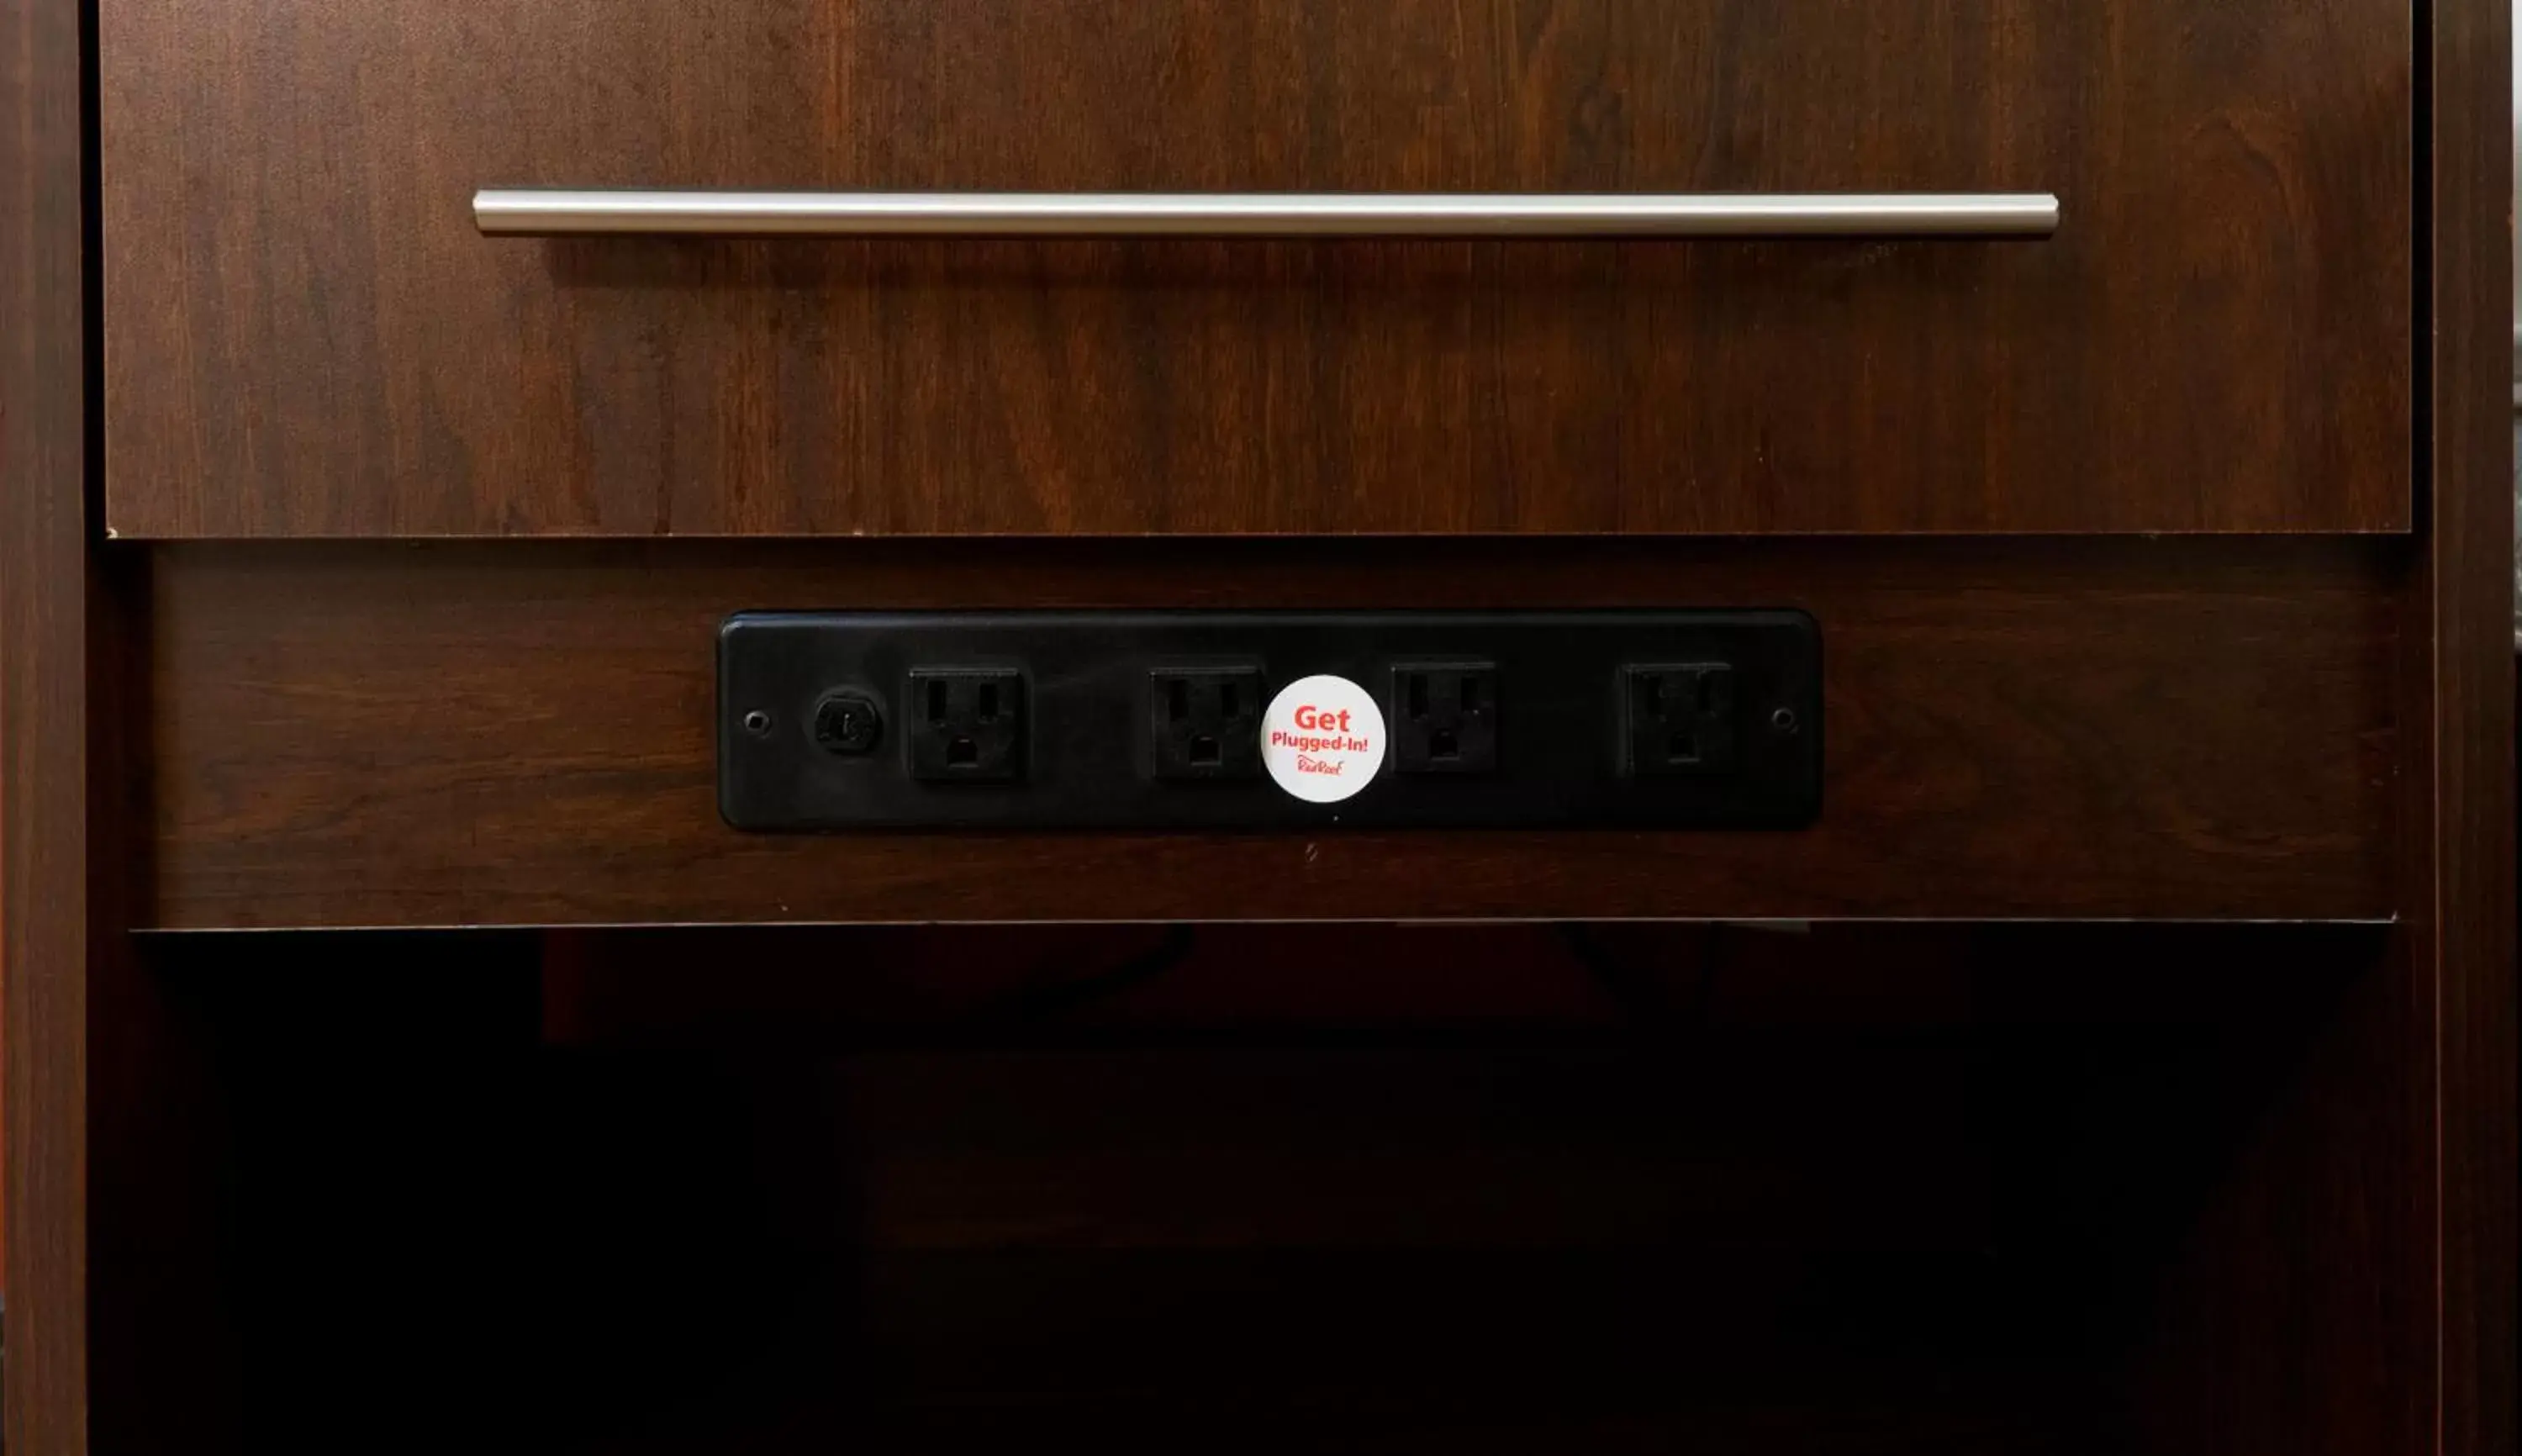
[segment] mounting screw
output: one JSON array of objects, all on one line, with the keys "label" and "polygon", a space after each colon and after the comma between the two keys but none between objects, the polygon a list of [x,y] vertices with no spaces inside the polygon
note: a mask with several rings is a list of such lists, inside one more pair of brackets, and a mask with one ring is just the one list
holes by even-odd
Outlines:
[{"label": "mounting screw", "polygon": [[756,709],[747,713],[743,720],[743,728],[756,737],[767,736],[774,726],[771,715],[766,711]]},{"label": "mounting screw", "polygon": [[817,745],[837,755],[859,756],[872,751],[882,735],[882,713],[873,699],[861,691],[842,691],[828,694],[817,706],[813,734]]},{"label": "mounting screw", "polygon": [[1776,732],[1787,735],[1793,735],[1799,731],[1800,725],[1798,716],[1792,708],[1780,707],[1773,712],[1770,720],[1772,728]]}]

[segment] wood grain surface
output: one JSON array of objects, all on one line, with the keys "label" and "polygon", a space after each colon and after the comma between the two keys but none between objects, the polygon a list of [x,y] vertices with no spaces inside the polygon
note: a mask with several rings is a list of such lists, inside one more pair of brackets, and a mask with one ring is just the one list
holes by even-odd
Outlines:
[{"label": "wood grain surface", "polygon": [[87,962],[91,947],[87,882],[87,452],[81,206],[80,23],[75,0],[0,0],[0,1036],[5,1036],[6,1377],[0,1442],[14,1452],[85,1452],[89,1429]]},{"label": "wood grain surface", "polygon": [[2430,838],[2410,852],[2429,870],[2432,894],[2414,920],[2408,950],[2436,1029],[2429,1102],[2440,1118],[2436,1216],[2442,1450],[2448,1456],[2510,1456],[2522,1443],[2522,1341],[2517,1341],[2517,1057],[2522,1052],[2516,1017],[2513,663],[2513,457],[2511,375],[2513,167],[2511,8],[2500,0],[2448,0],[2433,7],[2432,300],[2427,516],[2431,543],[2420,600],[2430,608],[2431,632],[2410,638],[2432,649],[2414,659],[2409,694],[2434,726],[2430,739],[2410,745],[2411,822],[2430,824]]},{"label": "wood grain surface", "polygon": [[[172,546],[153,550],[152,848],[132,865],[148,924],[166,927],[660,921],[1725,916],[2387,917],[2400,910],[2393,829],[2398,554],[2385,543],[2296,542],[1325,544],[1186,543]],[[1809,831],[1725,834],[738,835],[718,819],[714,778],[715,629],[739,608],[1152,605],[1267,607],[1802,606],[1821,623],[1828,730],[1823,817]]]},{"label": "wood grain surface", "polygon": [[[2438,1318],[2468,1300],[2495,1292],[2451,1290],[2438,1281],[2439,1207],[2433,980],[2404,920],[2345,978],[2323,976],[2320,957],[2291,950],[2231,948],[2238,959],[2258,956],[2292,984],[2264,995],[2251,1018],[2256,1035],[2223,1039],[2206,1084],[2172,1091],[2172,1103],[2222,1124],[2213,1172],[2172,1207],[2160,1201],[2162,1182],[2181,1177],[2171,1168],[2084,1185],[2082,1197],[2105,1227],[2127,1218],[2123,1193],[2172,1215],[2164,1266],[2146,1280],[2147,1335],[2130,1367],[2143,1416],[2139,1435],[2119,1449],[2180,1456],[2274,1449],[2317,1456],[2440,1456],[2436,1428],[2452,1397],[2437,1384],[2445,1352]],[[2097,1100],[2126,1099],[2147,1106],[2162,1093],[2149,1068],[2130,1068]],[[2123,1127],[2105,1145],[2134,1160],[2182,1156],[2163,1147],[2129,1147]],[[2181,992],[2159,982],[2153,995],[2174,1001]],[[2163,952],[2176,965],[2196,945]],[[2232,973],[2198,963],[2202,979]]]},{"label": "wood grain surface", "polygon": [[[2411,15],[2395,0],[1697,0],[1659,5],[1543,0],[1157,0],[1127,6],[973,0],[474,0],[458,7],[275,0],[101,0],[110,523],[124,537],[2399,531],[2411,523]],[[2056,191],[2067,221],[2049,242],[1576,244],[870,244],[483,240],[468,215],[472,191],[491,185],[803,188],[1560,191]]]},{"label": "wood grain surface", "polygon": [[[939,6],[102,0],[107,339],[81,334],[79,6],[0,0],[0,953],[7,1075],[7,1444],[30,1452],[253,1449],[237,1398],[320,1442],[523,1388],[564,1450],[865,1436],[865,1399],[765,1400],[787,1366],[656,1330],[774,1331],[716,1298],[746,1273],[793,1292],[798,1245],[836,1257],[846,1378],[882,1380],[938,1450],[1148,1415],[1146,1374],[1182,1378],[1159,1448],[1210,1428],[1292,1450],[1320,1424],[1252,1425],[1244,1373],[1359,1415],[1346,1433],[1430,1449],[2116,1450],[2513,1456],[2514,1129],[2504,10],[2494,0],[2414,7],[2432,76],[2423,307],[2410,329],[2409,10],[2374,0],[1607,5]],[[708,636],[726,610],[760,606],[1708,604],[1805,605],[1829,633],[1834,771],[1825,822],[1807,835],[744,839],[715,820]],[[816,953],[811,931],[691,932],[658,951],[665,1047],[637,1069],[534,1076],[532,938],[141,936],[123,925],[1319,916],[2398,916],[2392,928],[1998,929],[1992,948],[1832,946],[1885,986],[1729,974],[1715,993],[1790,1008],[1768,1040],[1638,1060],[1440,1045],[1043,1059],[926,1048],[816,1078],[739,1043],[722,1082],[694,1075],[695,1013],[744,994],[736,957]],[[2071,223],[2050,245],[1689,248],[1007,248],[481,244],[461,220],[473,185],[546,182],[774,185],[2056,186]],[[2398,541],[939,543],[100,546],[97,430],[111,428],[113,521],[130,535],[2399,529]],[[1587,1263],[1584,1245],[1634,1236],[1633,1191],[1677,1227],[1775,1235],[1767,1260]],[[1490,1244],[1555,1244],[1556,1259],[1339,1257],[1343,1238],[1439,1244],[1446,1224],[1394,1211],[1433,1188]],[[1407,1410],[1305,1367],[1323,1350],[1424,1377]],[[526,1288],[612,1344],[478,1316]],[[1972,963],[1970,1036],[1919,1010]],[[296,1364],[229,1365],[225,1338],[276,1337]],[[1443,1097],[1499,1158],[1427,1136]],[[632,957],[578,937],[582,990]],[[1661,1314],[1668,1366],[1612,1334]],[[1401,1325],[1323,1317],[1343,1296],[1401,1312]],[[1541,963],[1527,931],[1452,931]],[[674,1281],[621,1278],[667,1248]],[[761,1148],[785,1186],[726,1161]]]}]

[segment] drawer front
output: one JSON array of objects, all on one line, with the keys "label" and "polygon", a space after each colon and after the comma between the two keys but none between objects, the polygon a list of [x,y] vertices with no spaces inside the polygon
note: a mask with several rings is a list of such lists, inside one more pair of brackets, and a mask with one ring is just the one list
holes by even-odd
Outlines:
[{"label": "drawer front", "polygon": [[[124,536],[2393,531],[2410,521],[2410,14],[2394,0],[101,0],[109,523]],[[479,233],[470,201],[481,187],[1454,194],[2052,193],[2063,219],[2049,238],[1103,240],[509,238]]]}]

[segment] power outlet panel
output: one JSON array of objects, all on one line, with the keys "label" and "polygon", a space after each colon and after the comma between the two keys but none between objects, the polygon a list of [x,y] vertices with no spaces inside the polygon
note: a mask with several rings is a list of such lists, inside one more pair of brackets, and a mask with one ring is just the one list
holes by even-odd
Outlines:
[{"label": "power outlet panel", "polygon": [[[1800,611],[1731,612],[1392,613],[1270,612],[740,613],[720,632],[720,804],[726,822],[742,830],[1166,828],[1796,827],[1819,816],[1824,763],[1820,628]],[[1389,738],[1379,772],[1358,795],[1337,804],[1310,804],[1282,791],[1262,768],[1261,725],[1273,691],[1316,674],[1344,677],[1379,698]]]}]

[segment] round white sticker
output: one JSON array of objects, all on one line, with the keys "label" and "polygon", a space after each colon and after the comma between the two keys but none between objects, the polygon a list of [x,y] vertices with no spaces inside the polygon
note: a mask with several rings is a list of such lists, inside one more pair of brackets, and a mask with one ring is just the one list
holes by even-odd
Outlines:
[{"label": "round white sticker", "polygon": [[1263,756],[1272,777],[1285,792],[1309,802],[1329,804],[1347,800],[1367,788],[1379,772],[1385,753],[1385,724],[1377,700],[1357,683],[1335,676],[1316,676],[1298,681],[1278,693],[1271,704],[1262,725]]}]

